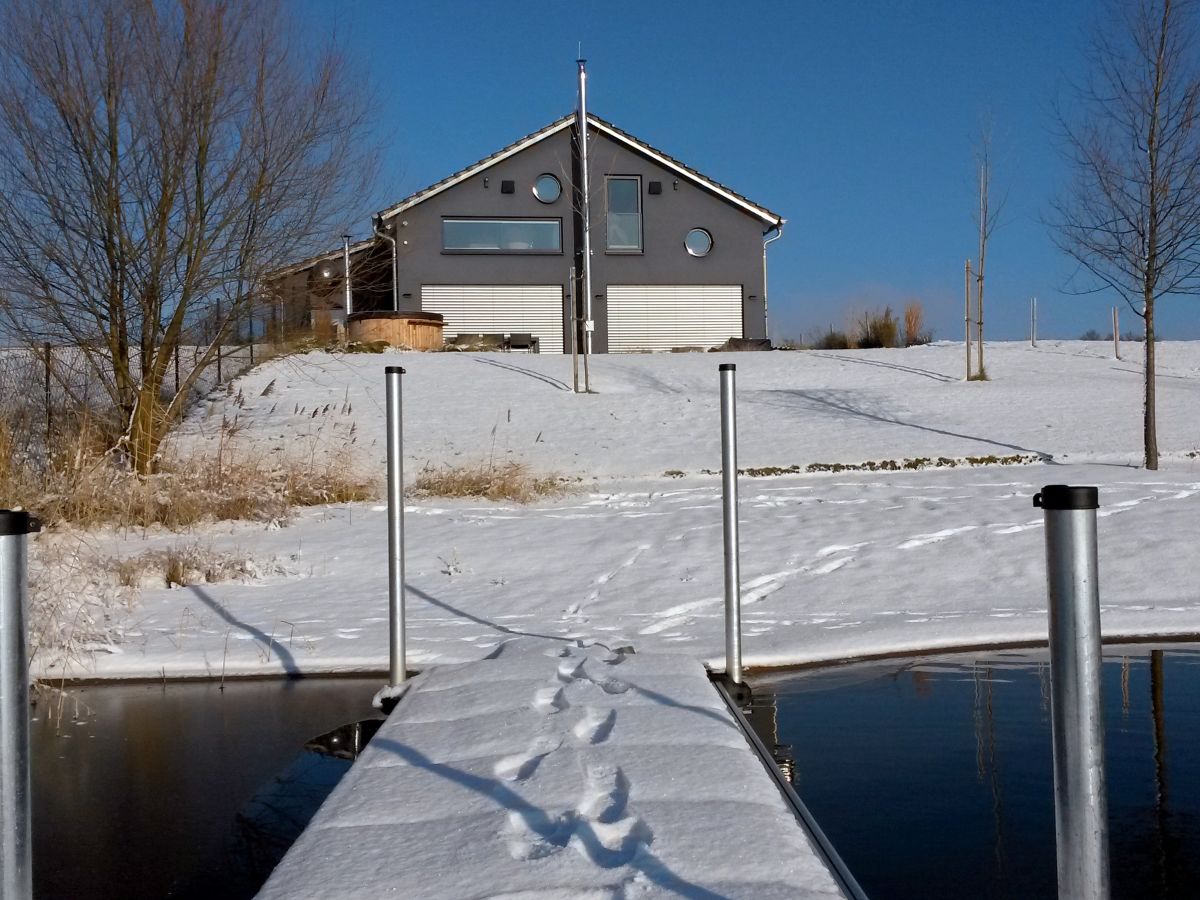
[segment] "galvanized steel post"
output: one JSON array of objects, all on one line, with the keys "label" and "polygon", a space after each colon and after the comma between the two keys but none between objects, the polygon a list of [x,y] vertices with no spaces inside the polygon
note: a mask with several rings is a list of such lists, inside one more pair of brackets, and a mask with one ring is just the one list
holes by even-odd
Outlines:
[{"label": "galvanized steel post", "polygon": [[1051,681],[1051,705],[1059,898],[1102,900],[1109,897],[1108,833],[1101,696],[1101,637],[1098,588],[1097,516],[1098,492],[1095,487],[1048,485],[1034,497],[1034,505],[1045,511]]},{"label": "galvanized steel post", "polygon": [[387,366],[385,370],[386,388],[388,550],[389,600],[389,687],[397,687],[406,681],[405,613],[405,569],[403,515],[402,408],[401,377],[406,371],[400,366]]},{"label": "galvanized steel post", "polygon": [[742,656],[740,618],[740,575],[738,529],[736,403],[735,364],[720,364],[719,369],[720,385],[723,513],[725,633],[726,674],[734,684],[742,684]]},{"label": "galvanized steel post", "polygon": [[0,510],[0,900],[29,900],[32,896],[31,782],[30,769],[28,672],[26,654],[26,547],[28,534],[39,530],[39,523],[24,511]]}]

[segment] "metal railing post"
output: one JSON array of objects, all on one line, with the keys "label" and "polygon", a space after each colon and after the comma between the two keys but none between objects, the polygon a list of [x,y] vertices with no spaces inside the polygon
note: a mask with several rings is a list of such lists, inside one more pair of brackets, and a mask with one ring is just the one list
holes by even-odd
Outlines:
[{"label": "metal railing post", "polygon": [[1046,536],[1053,755],[1059,898],[1106,900],[1109,896],[1108,833],[1101,696],[1101,637],[1098,586],[1097,518],[1098,494],[1096,487],[1049,485],[1034,497],[1034,505],[1044,510]]},{"label": "metal railing post", "polygon": [[26,649],[26,555],[27,535],[39,530],[39,523],[24,511],[0,510],[0,900],[29,900],[32,896],[31,782],[29,736],[29,700]]},{"label": "metal railing post", "polygon": [[403,511],[402,412],[401,377],[406,371],[400,366],[387,366],[385,370],[386,386],[388,526],[389,624],[389,687],[397,687],[406,681],[404,550]]},{"label": "metal railing post", "polygon": [[740,617],[740,575],[738,529],[736,403],[736,365],[722,363],[719,367],[720,387],[723,513],[725,632],[726,674],[734,684],[742,684],[742,655]]}]

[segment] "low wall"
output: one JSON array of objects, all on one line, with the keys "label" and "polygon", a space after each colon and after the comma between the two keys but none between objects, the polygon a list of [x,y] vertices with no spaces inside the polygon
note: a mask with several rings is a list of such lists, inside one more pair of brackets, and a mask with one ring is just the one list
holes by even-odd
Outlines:
[{"label": "low wall", "polygon": [[348,340],[365,343],[383,340],[391,346],[401,346],[418,350],[440,350],[443,345],[443,318],[440,314],[416,311],[400,312],[372,311],[352,314],[348,320]]}]

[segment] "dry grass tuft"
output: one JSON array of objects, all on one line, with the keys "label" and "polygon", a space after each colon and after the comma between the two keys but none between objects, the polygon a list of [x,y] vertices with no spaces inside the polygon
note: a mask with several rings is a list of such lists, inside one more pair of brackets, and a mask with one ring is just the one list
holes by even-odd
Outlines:
[{"label": "dry grass tuft", "polygon": [[30,541],[28,635],[31,664],[36,662],[40,670],[69,676],[92,653],[109,651],[123,640],[126,622],[136,600],[136,590],[120,582],[119,565],[108,559],[81,537],[42,533]]},{"label": "dry grass tuft", "polygon": [[113,561],[118,582],[124,587],[134,588],[155,587],[177,587],[233,581],[253,581],[268,575],[288,574],[287,570],[273,560],[264,565],[244,555],[225,553],[197,543],[147,551],[137,556]]},{"label": "dry grass tuft", "polygon": [[110,445],[92,428],[81,428],[74,437],[58,439],[55,456],[45,461],[14,450],[10,429],[0,420],[0,507],[29,509],[49,525],[144,527],[157,525],[177,531],[207,520],[239,519],[268,522],[285,520],[294,507],[369,500],[377,496],[373,480],[357,475],[355,466],[237,450],[232,429],[228,430],[214,450],[164,457],[157,474],[139,477],[103,449]]},{"label": "dry grass tuft", "polygon": [[428,465],[419,473],[413,487],[417,495],[431,497],[478,497],[496,501],[505,500],[525,504],[539,499],[560,497],[574,490],[571,482],[555,474],[537,475],[531,473],[526,465],[516,462],[497,464],[481,464],[477,466],[434,467]]},{"label": "dry grass tuft", "polygon": [[[271,577],[297,574],[278,558],[255,559],[242,553],[225,552],[197,542],[147,550],[133,557],[115,558],[100,548],[89,534],[68,529],[37,534],[30,541],[28,637],[32,663],[42,678],[70,678],[92,671],[95,654],[120,652],[129,632],[136,624],[132,616],[141,589],[182,587],[228,581],[251,582]],[[167,638],[180,646],[187,634],[205,626],[203,610],[198,615],[185,606],[178,631]]]},{"label": "dry grass tuft", "polygon": [[932,341],[932,332],[926,328],[923,307],[920,301],[914,300],[905,305],[903,316],[903,334],[904,346],[909,347],[928,344]]},{"label": "dry grass tuft", "polygon": [[855,323],[854,345],[860,349],[892,348],[898,346],[899,332],[899,324],[889,306],[881,312],[873,311],[865,312]]}]

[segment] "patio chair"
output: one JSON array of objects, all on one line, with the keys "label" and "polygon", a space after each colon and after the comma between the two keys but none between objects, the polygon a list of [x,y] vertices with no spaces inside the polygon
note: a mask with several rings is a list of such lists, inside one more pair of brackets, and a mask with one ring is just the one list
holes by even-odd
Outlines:
[{"label": "patio chair", "polygon": [[507,346],[509,351],[516,352],[536,353],[540,352],[539,345],[539,339],[531,334],[527,333],[514,333],[509,335]]}]

